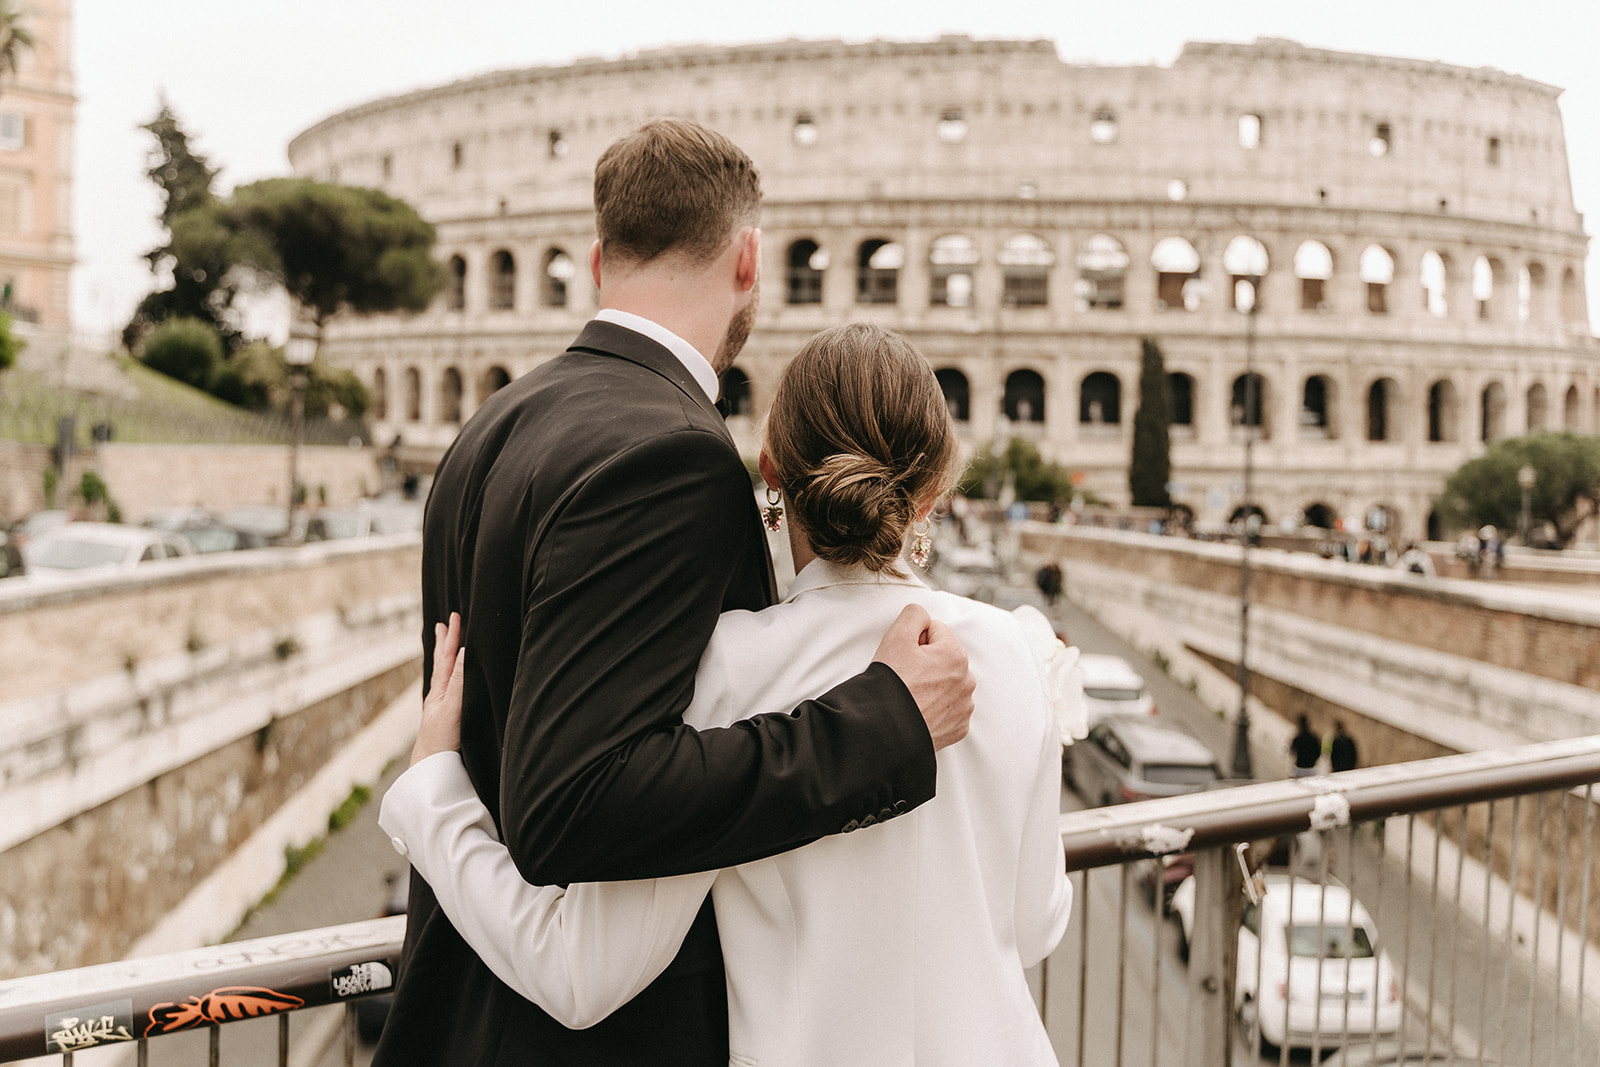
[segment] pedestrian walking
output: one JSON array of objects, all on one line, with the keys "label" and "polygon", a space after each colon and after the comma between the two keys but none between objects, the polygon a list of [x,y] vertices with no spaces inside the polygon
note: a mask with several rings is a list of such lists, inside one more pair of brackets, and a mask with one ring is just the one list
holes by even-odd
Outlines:
[{"label": "pedestrian walking", "polygon": [[1036,586],[1044,597],[1048,606],[1054,606],[1063,588],[1063,575],[1062,568],[1056,562],[1049,562],[1042,566],[1036,574]]},{"label": "pedestrian walking", "polygon": [[1322,742],[1316,733],[1311,730],[1306,716],[1302,714],[1298,717],[1297,732],[1292,739],[1289,747],[1293,760],[1291,771],[1291,778],[1300,778],[1314,775],[1322,752]]},{"label": "pedestrian walking", "polygon": [[1345,724],[1341,721],[1336,721],[1335,730],[1329,742],[1329,754],[1331,771],[1338,772],[1355,769],[1358,764],[1358,754],[1356,742],[1346,729]]}]

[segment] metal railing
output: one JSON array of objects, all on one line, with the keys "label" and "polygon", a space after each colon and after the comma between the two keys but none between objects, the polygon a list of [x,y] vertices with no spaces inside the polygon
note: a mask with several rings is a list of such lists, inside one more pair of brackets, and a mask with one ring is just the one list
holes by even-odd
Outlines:
[{"label": "metal railing", "polygon": [[[1600,781],[1600,736],[1224,790],[1062,815],[1062,835],[1078,895],[1067,939],[1036,976],[1041,1010],[1063,1064],[1198,1064],[1202,1067],[1251,1062],[1265,1037],[1267,1062],[1301,1062],[1339,1048],[1328,1064],[1350,1062],[1384,1042],[1419,1048],[1438,1063],[1593,1065],[1600,1042],[1600,968],[1589,936],[1599,929],[1593,784]],[[278,1015],[277,1063],[290,1064],[288,1012],[345,1002],[344,1063],[354,1063],[355,1029],[349,1001],[391,987],[403,934],[403,919],[391,918],[0,982],[0,1063],[54,1053],[70,1065],[75,1051],[112,1043],[132,1043],[144,1065],[152,1037],[209,1027],[210,1062],[220,1063],[220,1027],[241,1019]],[[1193,856],[1192,890],[1178,889],[1174,910],[1193,892],[1187,931],[1170,917],[1161,892],[1169,856]],[[1263,898],[1255,871],[1267,860],[1283,862],[1296,876],[1271,876]],[[1241,920],[1253,917],[1254,935],[1241,937]],[[1263,843],[1290,839],[1280,856]]]}]

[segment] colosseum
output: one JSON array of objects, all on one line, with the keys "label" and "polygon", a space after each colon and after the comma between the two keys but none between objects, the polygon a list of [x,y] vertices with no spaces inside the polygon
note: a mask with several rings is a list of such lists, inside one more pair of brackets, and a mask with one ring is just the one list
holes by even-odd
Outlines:
[{"label": "colosseum", "polygon": [[1223,523],[1244,505],[1241,467],[1247,434],[1254,442],[1254,504],[1273,522],[1383,526],[1408,538],[1438,531],[1433,502],[1449,473],[1495,439],[1545,427],[1600,431],[1600,346],[1588,331],[1584,274],[1587,238],[1572,199],[1557,88],[1496,70],[1313,49],[1287,40],[1188,44],[1169,67],[1064,64],[1050,40],[975,40],[960,36],[919,43],[810,41],[655,50],[631,57],[494,73],[355,106],[299,134],[288,151],[297,174],[381,188],[412,203],[436,226],[450,281],[433,308],[419,315],[351,319],[331,329],[325,354],[370,383],[380,439],[400,438],[407,463],[428,466],[487,394],[564,348],[596,306],[585,259],[592,240],[592,164],[606,145],[653,114],[687,116],[724,131],[749,152],[764,174],[764,298],[754,338],[723,384],[736,437],[750,450],[783,362],[812,331],[851,318],[874,320],[908,334],[931,359],[966,440],[974,447],[1026,437],[1106,501],[1125,502],[1142,338],[1160,344],[1173,390],[1173,494],[1204,522]]}]

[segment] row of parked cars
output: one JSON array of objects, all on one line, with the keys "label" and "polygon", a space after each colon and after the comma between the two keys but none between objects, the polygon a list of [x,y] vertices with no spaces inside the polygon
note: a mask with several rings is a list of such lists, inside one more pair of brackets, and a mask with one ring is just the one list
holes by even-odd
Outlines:
[{"label": "row of parked cars", "polygon": [[410,500],[379,498],[350,509],[322,508],[298,512],[292,525],[283,506],[246,506],[215,511],[199,508],[173,509],[152,514],[138,526],[73,520],[69,512],[58,510],[37,512],[0,535],[0,578],[24,576],[42,580],[74,574],[123,572],[156,561],[206,554],[420,530],[421,504]]}]

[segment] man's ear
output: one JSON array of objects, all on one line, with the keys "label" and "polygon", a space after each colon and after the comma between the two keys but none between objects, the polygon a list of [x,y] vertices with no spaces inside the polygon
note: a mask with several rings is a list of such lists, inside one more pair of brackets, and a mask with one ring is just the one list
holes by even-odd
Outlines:
[{"label": "man's ear", "polygon": [[597,239],[592,244],[589,257],[592,277],[597,290],[601,287],[601,242]]},{"label": "man's ear", "polygon": [[739,243],[739,253],[736,263],[736,281],[741,292],[747,292],[758,283],[760,272],[760,256],[761,232],[759,228],[751,227],[740,231],[736,238]]}]

